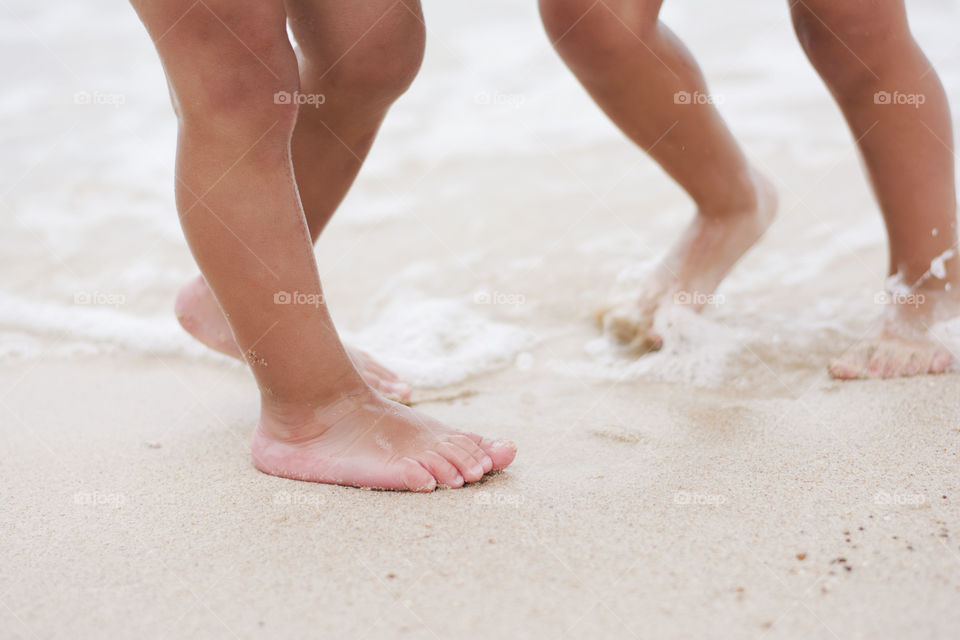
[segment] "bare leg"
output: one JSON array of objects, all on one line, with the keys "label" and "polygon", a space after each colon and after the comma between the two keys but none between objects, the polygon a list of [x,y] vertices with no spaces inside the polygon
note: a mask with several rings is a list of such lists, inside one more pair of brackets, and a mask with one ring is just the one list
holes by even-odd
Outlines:
[{"label": "bare leg", "polygon": [[957,314],[960,277],[957,246],[953,140],[948,103],[940,80],[909,31],[903,0],[790,0],[794,25],[803,48],[838,103],[856,139],[888,230],[890,294],[882,328],[876,336],[854,347],[829,366],[832,374],[840,378],[887,377],[943,372],[952,359],[946,348],[924,334],[934,321]]},{"label": "bare leg", "polygon": [[[285,6],[278,0],[168,0],[164,2],[134,1],[134,5],[155,43],[168,76],[180,123],[177,160],[177,204],[186,238],[205,277],[229,321],[232,332],[257,381],[261,396],[261,414],[252,445],[254,464],[265,473],[311,481],[393,489],[431,490],[439,484],[459,486],[513,461],[515,447],[452,430],[430,418],[379,396],[363,381],[340,342],[325,306],[306,221],[295,184],[291,152],[291,138],[297,115],[296,105],[275,103],[277,91],[296,92],[299,87],[297,60],[285,33]],[[277,291],[297,291],[311,296],[309,304],[274,304]]]},{"label": "bare leg", "polygon": [[771,184],[752,169],[709,98],[704,79],[686,48],[658,18],[662,0],[539,0],[542,19],[556,49],[593,98],[621,130],[648,153],[692,197],[698,209],[696,217],[640,292],[639,303],[613,309],[602,317],[605,328],[625,342],[641,349],[659,348],[660,339],[651,329],[656,312],[666,304],[682,303],[698,309],[745,252],[761,237],[775,215],[776,197]]},{"label": "bare leg", "polygon": [[[343,9],[325,0],[286,0],[286,10],[298,44],[300,85],[303,96],[316,97],[301,104],[293,137],[293,160],[298,186],[311,237],[315,242],[351,187],[390,105],[405,91],[417,73],[422,59],[425,34],[418,0],[380,0],[352,5],[348,21],[342,18]],[[200,275],[181,288],[176,305],[177,317],[188,332],[209,347],[233,357],[241,357],[224,315]],[[364,352],[347,346],[348,353],[367,382],[388,397],[406,401],[410,395],[410,387]]]}]

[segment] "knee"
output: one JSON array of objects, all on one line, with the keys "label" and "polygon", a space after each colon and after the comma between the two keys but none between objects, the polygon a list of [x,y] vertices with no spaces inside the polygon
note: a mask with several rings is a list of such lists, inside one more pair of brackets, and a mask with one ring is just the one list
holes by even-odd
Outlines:
[{"label": "knee", "polygon": [[199,127],[211,134],[222,133],[240,138],[246,133],[263,133],[269,130],[279,135],[288,135],[293,129],[297,117],[298,107],[294,98],[299,86],[295,79],[291,82],[264,82],[265,78],[255,78],[238,75],[218,78],[204,83],[187,92],[175,89],[174,94],[176,112],[181,125],[192,128]]},{"label": "knee", "polygon": [[795,33],[807,57],[824,80],[833,87],[853,89],[875,82],[882,74],[886,65],[892,63],[898,42],[913,42],[905,18],[860,2],[839,2],[828,8],[813,10],[803,3],[797,3],[791,12]]},{"label": "knee", "polygon": [[[170,62],[176,69],[171,78],[176,111],[182,125],[196,124],[209,133],[232,132],[242,134],[247,130],[261,134],[270,127],[280,134],[292,131],[298,109],[291,97],[299,88],[296,58],[284,31],[271,22],[252,19],[228,22],[230,16],[221,15],[214,25],[208,20],[185,21],[184,29],[175,33],[180,42]],[[232,25],[229,32],[221,22]]]},{"label": "knee", "polygon": [[652,0],[631,0],[609,3],[598,3],[593,0],[539,0],[539,11],[546,33],[557,50],[571,65],[597,70],[607,67],[611,58],[636,51],[640,47],[646,53],[653,38],[657,37],[659,2]]},{"label": "knee", "polygon": [[358,40],[350,42],[344,50],[337,50],[309,35],[297,38],[301,54],[303,83],[323,92],[328,106],[360,104],[377,108],[389,106],[408,89],[420,70],[425,48],[426,32],[422,22],[409,15],[400,21],[384,20]]}]

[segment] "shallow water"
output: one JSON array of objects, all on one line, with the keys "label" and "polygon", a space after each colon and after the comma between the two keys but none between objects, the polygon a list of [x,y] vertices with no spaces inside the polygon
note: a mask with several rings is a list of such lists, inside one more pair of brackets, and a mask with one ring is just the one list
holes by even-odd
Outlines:
[{"label": "shallow water", "polygon": [[[420,386],[446,386],[506,366],[594,379],[646,379],[774,389],[821,370],[826,359],[864,335],[879,312],[874,296],[882,289],[885,261],[883,230],[843,121],[793,40],[785,3],[745,0],[735,3],[667,2],[664,18],[697,54],[726,117],[754,160],[772,176],[783,194],[780,220],[721,289],[725,301],[699,317],[679,314],[668,327],[665,351],[638,360],[621,353],[593,329],[591,312],[612,293],[627,293],[679,231],[692,210],[682,193],[610,125],[555,56],[540,28],[534,1],[492,0],[474,5],[431,0],[424,2],[430,37],[422,76],[393,110],[358,182],[317,250],[321,270],[336,321],[349,336]],[[215,358],[180,331],[170,310],[175,289],[196,271],[173,212],[172,182],[175,128],[162,71],[146,36],[128,5],[108,0],[33,2],[10,0],[0,7],[0,64],[9,89],[0,94],[3,153],[0,157],[0,269],[0,360],[89,357],[109,351]],[[960,1],[925,0],[910,3],[914,30],[943,78],[955,115],[960,104],[960,46],[952,30],[960,17]]]}]

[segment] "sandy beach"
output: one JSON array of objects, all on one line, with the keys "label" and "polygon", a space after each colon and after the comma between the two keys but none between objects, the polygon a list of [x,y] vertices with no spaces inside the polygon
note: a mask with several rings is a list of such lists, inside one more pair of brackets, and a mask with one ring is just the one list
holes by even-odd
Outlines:
[{"label": "sandy beach", "polygon": [[[452,425],[512,439],[520,452],[510,469],[461,490],[414,495],[300,483],[259,474],[250,463],[249,442],[257,412],[256,388],[242,365],[207,351],[179,329],[171,309],[176,290],[196,269],[180,233],[172,195],[175,126],[158,60],[132,9],[106,0],[38,4],[13,0],[0,7],[0,67],[17,90],[1,95],[0,252],[0,488],[0,638],[574,638],[954,638],[960,625],[960,383],[958,375],[843,383],[828,378],[825,365],[876,327],[886,259],[883,228],[844,123],[794,41],[784,4],[745,0],[735,13],[721,3],[668,2],[663,17],[693,48],[734,131],[781,192],[780,216],[763,242],[737,268],[701,317],[681,313],[667,325],[663,351],[638,359],[622,352],[593,325],[594,310],[611,298],[631,292],[693,212],[683,193],[607,122],[549,48],[532,2],[424,3],[430,35],[422,76],[394,109],[359,180],[316,251],[335,322],[344,334],[413,382],[416,406]],[[954,33],[960,2],[919,0],[910,4],[914,30],[945,83],[956,122],[960,109],[960,47]]]}]

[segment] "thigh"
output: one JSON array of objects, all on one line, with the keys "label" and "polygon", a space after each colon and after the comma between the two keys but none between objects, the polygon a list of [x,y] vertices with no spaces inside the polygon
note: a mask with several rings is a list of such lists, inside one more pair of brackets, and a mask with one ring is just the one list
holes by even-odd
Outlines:
[{"label": "thigh", "polygon": [[424,29],[422,9],[419,0],[364,0],[360,2],[339,0],[284,0],[291,28],[298,46],[313,59],[324,60],[332,63],[351,52],[360,52],[375,49],[388,54],[392,45],[416,44],[421,40]]},{"label": "thigh", "polygon": [[881,37],[896,32],[907,31],[907,18],[904,0],[787,0],[794,23],[813,30],[821,29],[829,33],[842,44],[852,44],[845,42],[844,38]]},{"label": "thigh", "polygon": [[657,25],[663,0],[605,0],[601,2],[594,0],[539,0],[539,10],[545,29],[553,44],[560,52],[581,50],[607,57],[619,54],[619,48],[625,36],[633,40],[644,40]]},{"label": "thigh", "polygon": [[285,26],[286,14],[282,0],[166,0],[130,0],[154,42],[168,72],[194,68],[198,70],[230,62],[252,66],[256,63],[269,68],[273,58],[290,48]]},{"label": "thigh", "polygon": [[169,80],[176,103],[187,109],[192,105],[200,103],[222,109],[240,106],[268,88],[296,84],[297,64],[286,30],[286,10],[281,0],[133,0],[132,4],[154,42]]}]

